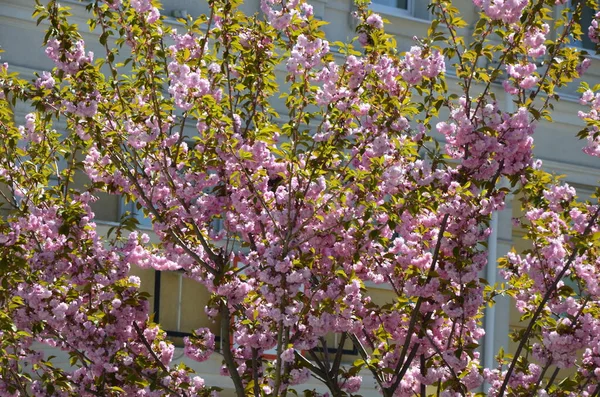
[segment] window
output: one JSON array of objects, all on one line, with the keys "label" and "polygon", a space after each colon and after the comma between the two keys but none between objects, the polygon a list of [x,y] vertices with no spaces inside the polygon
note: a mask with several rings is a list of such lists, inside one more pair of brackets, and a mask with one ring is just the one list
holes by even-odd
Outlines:
[{"label": "window", "polygon": [[386,6],[391,7],[397,8],[409,11],[409,0],[373,0],[373,4],[378,4]]},{"label": "window", "polygon": [[215,336],[215,341],[219,341],[220,330],[219,319],[210,319],[205,312],[205,306],[209,302],[211,295],[206,289],[195,281],[186,277],[180,271],[170,272],[162,272],[149,269],[142,269],[136,268],[131,272],[142,279],[142,285],[145,291],[153,295],[151,310],[154,315],[153,320],[161,326],[176,345],[180,346],[183,342],[181,338],[192,335],[193,330],[203,327],[209,328]]},{"label": "window", "polygon": [[152,221],[150,217],[145,215],[143,209],[138,209],[136,202],[126,201],[122,196],[119,207],[119,211],[120,217],[128,213],[134,217],[138,222],[138,226],[143,229],[152,229]]},{"label": "window", "polygon": [[[583,49],[594,50],[597,46],[590,39],[588,35],[588,28],[590,27],[596,12],[595,10],[587,5],[584,5],[582,10],[580,22],[582,34],[581,40],[573,40],[572,43],[574,46],[579,47]],[[571,11],[583,0],[571,0],[570,3]]]},{"label": "window", "polygon": [[429,20],[430,18],[430,14],[428,8],[430,2],[422,0],[372,0],[371,9],[378,13],[396,16],[412,17],[420,19]]}]

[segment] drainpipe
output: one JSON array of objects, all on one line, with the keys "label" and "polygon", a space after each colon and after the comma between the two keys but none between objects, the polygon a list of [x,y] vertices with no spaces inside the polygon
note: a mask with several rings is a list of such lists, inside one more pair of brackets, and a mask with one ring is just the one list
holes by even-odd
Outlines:
[{"label": "drainpipe", "polygon": [[[496,349],[495,343],[496,315],[496,306],[486,307],[484,327],[485,333],[484,339],[483,360],[484,368],[492,369],[496,367],[495,361]],[[498,227],[498,212],[493,212],[491,218],[490,226],[491,230],[491,234],[488,238],[488,250],[486,272],[486,279],[492,287],[497,281],[497,249],[499,228]],[[511,114],[515,112],[515,106],[512,96],[505,92],[504,94],[505,102],[504,110]],[[490,386],[486,384],[483,389],[487,391]]]},{"label": "drainpipe", "polygon": [[177,314],[177,318],[176,329],[178,332],[181,331],[181,325],[182,303],[182,299],[183,281],[183,277],[182,273],[178,273],[178,295]]},{"label": "drainpipe", "polygon": [[[495,330],[495,325],[496,307],[494,306],[486,308],[484,328],[485,329],[484,344],[484,363],[484,367],[490,369],[495,367]],[[491,233],[488,238],[488,250],[486,272],[486,279],[492,287],[496,282],[497,245],[498,233],[498,212],[492,212],[490,227],[491,229]]]}]

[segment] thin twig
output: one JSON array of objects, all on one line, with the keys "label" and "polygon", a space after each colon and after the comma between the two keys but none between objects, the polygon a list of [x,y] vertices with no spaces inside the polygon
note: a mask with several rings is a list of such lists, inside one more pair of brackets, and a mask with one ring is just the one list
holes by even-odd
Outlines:
[{"label": "thin twig", "polygon": [[[525,332],[522,337],[506,374],[503,382],[498,392],[498,397],[502,397],[503,396],[522,350],[528,341],[537,320],[545,308],[547,303],[556,290],[558,284],[563,278],[566,273],[577,256],[578,252],[575,246],[573,250],[561,272],[556,277],[551,287],[546,292],[543,298],[532,317]],[[600,204],[590,220],[581,237],[586,237],[591,231],[600,213]]]},{"label": "thin twig", "polygon": [[[139,338],[142,343],[146,348],[154,360],[165,373],[169,375],[169,370],[162,362],[158,357],[146,339],[142,331],[134,320],[133,326],[137,333]],[[175,391],[171,391],[180,397],[183,396]]]}]

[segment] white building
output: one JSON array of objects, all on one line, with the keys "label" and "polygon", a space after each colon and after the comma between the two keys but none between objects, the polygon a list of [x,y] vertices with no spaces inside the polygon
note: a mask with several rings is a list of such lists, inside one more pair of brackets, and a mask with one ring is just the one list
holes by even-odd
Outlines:
[{"label": "white building", "polygon": [[[600,178],[600,160],[582,153],[583,142],[574,137],[584,124],[576,115],[580,107],[574,85],[561,94],[561,101],[556,104],[552,122],[541,122],[535,135],[535,156],[542,161],[546,170],[567,176],[563,179],[577,188],[581,196],[590,196]],[[158,273],[147,270],[138,272],[142,279],[142,286],[153,295],[151,306],[157,318],[179,343],[180,337],[201,326],[214,327],[205,318],[202,302],[209,296],[198,284],[184,278],[178,273]],[[37,26],[32,16],[34,0],[0,0],[0,47],[5,50],[1,61],[9,63],[11,70],[20,72],[23,77],[32,78],[34,72],[52,69],[53,63],[45,56],[42,44],[44,25]],[[396,35],[399,51],[408,50],[413,43],[413,36],[426,36],[429,25],[429,15],[426,0],[375,0],[371,7],[389,21],[386,30]],[[488,366],[493,365],[493,357],[501,346],[511,349],[508,339],[509,328],[519,327],[517,313],[512,312],[508,301],[504,300],[489,311],[485,321],[486,334],[482,361]],[[346,41],[354,35],[353,7],[352,0],[312,0],[315,16],[330,23],[324,29],[329,41]],[[494,230],[490,240],[490,258],[492,263],[514,246],[518,251],[526,246],[520,231],[513,228],[511,219],[518,210],[518,202],[499,213],[492,223]],[[127,209],[116,196],[103,196],[95,209],[100,224],[107,229],[118,221],[121,213]],[[195,0],[165,0],[163,14],[169,16],[196,15],[209,11],[206,2]],[[229,379],[219,376],[220,360],[215,354],[212,359],[200,365],[188,361],[188,365],[196,367],[209,385],[230,387]],[[87,15],[82,4],[68,0],[64,0],[73,10],[73,20],[78,23],[92,50],[99,55],[103,52],[92,44],[94,37],[86,28]],[[478,12],[471,0],[454,0],[468,22],[474,21]],[[592,56],[592,65],[588,71],[586,80],[592,85],[600,82],[600,57]],[[504,101],[505,109],[510,110],[513,104],[499,85],[495,89],[498,98]],[[249,13],[259,12],[259,0],[247,0],[242,9]],[[362,395],[379,395],[368,381],[361,390]],[[486,275],[490,282],[494,279],[497,270],[492,266]],[[386,291],[374,291],[374,297],[385,299]],[[471,26],[462,30],[465,36],[469,38]],[[590,42],[585,40],[578,45],[590,48]],[[346,359],[353,360],[351,347]],[[587,12],[583,23],[589,23],[589,12]],[[28,110],[19,108],[21,118]],[[450,81],[454,80],[450,69],[447,74]],[[183,357],[180,348],[175,356]]]}]

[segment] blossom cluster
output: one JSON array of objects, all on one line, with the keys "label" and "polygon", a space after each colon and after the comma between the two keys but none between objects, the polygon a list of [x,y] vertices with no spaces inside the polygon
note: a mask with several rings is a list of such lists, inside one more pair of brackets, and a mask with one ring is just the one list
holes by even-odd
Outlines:
[{"label": "blossom cluster", "polygon": [[525,8],[528,4],[528,0],[473,0],[473,3],[484,11],[487,16],[494,20],[498,20],[508,24],[516,23],[522,15]]},{"label": "blossom cluster", "polygon": [[[462,97],[451,113],[451,122],[439,122],[435,128],[446,138],[446,150],[453,158],[460,159],[462,165],[473,172],[473,178],[488,179],[498,175],[513,175],[521,171],[531,164],[532,148],[533,140],[532,135],[535,130],[535,126],[526,108],[521,108],[513,114],[501,112],[495,102],[474,105]],[[476,112],[470,109],[475,106],[480,110]]]},{"label": "blossom cluster", "polygon": [[75,74],[84,66],[92,62],[94,55],[91,51],[86,54],[83,40],[78,40],[74,42],[61,41],[57,39],[53,38],[48,41],[45,52],[48,57],[53,60],[58,68],[68,74]]},{"label": "blossom cluster", "polygon": [[[50,32],[46,52],[56,67],[30,84],[10,79],[2,69],[0,182],[11,210],[0,224],[0,253],[14,259],[1,276],[0,300],[11,316],[6,326],[0,321],[0,347],[16,353],[0,357],[0,394],[19,395],[19,386],[29,380],[36,395],[104,395],[109,391],[134,396],[209,395],[213,389],[184,365],[174,365],[175,348],[158,324],[152,323],[148,300],[140,290],[140,279],[127,275],[132,267],[163,272],[178,271],[212,294],[204,313],[221,328],[222,375],[230,377],[238,395],[280,395],[312,380],[322,381],[333,395],[360,393],[370,375],[384,396],[409,397],[436,386],[440,396],[473,395],[486,381],[490,395],[545,395],[553,386],[541,379],[550,367],[579,369],[575,379],[590,396],[600,382],[597,303],[600,298],[597,204],[576,202],[576,189],[553,182],[533,161],[533,136],[540,113],[548,109],[534,100],[537,93],[550,94],[556,75],[579,76],[574,62],[535,63],[562,42],[547,43],[551,25],[521,17],[527,12],[540,12],[524,0],[473,0],[484,14],[471,44],[456,39],[462,21],[454,8],[435,3],[431,35],[398,54],[380,16],[358,4],[357,45],[329,44],[310,5],[300,1],[261,0],[265,20],[238,12],[236,2],[212,1],[209,14],[173,30],[162,22],[156,4],[148,0],[94,2],[92,24],[128,44],[108,51],[104,64],[115,78],[106,77],[74,28]],[[520,344],[513,362],[499,357],[499,368],[483,368],[480,346],[485,336],[481,318],[496,294],[514,295],[517,309],[535,325],[514,337]],[[488,264],[487,244],[492,235],[491,219],[517,189],[525,197],[519,225],[526,228],[533,249],[523,253],[510,252],[502,261],[506,287],[490,286],[480,276]],[[135,231],[135,219],[124,217],[107,237],[99,234],[95,219],[96,197],[107,193],[132,202],[152,221],[152,232]],[[217,335],[201,327],[183,340],[183,354],[199,363],[215,356]],[[598,132],[600,97],[589,89],[581,99],[591,110],[580,115],[587,121],[588,154],[600,154]],[[58,371],[36,348],[40,344],[69,352],[73,368]],[[14,97],[37,104],[21,125],[14,125],[6,98]],[[461,94],[450,94],[445,80],[448,58],[461,56],[464,64],[456,68]],[[502,78],[506,92],[517,104],[515,112],[500,108],[493,90]],[[52,1],[45,15],[56,26],[70,26]],[[500,46],[506,52],[484,68],[478,56]],[[351,364],[344,360],[349,345],[361,358]],[[68,126],[63,135],[55,131],[51,121],[57,118]],[[39,379],[30,380],[26,368],[39,369]],[[503,41],[496,47],[489,43],[492,31]],[[286,93],[279,92],[280,74],[285,73]],[[280,95],[285,114],[272,103]],[[373,286],[390,292],[383,299]],[[440,23],[450,34],[435,32]],[[115,64],[115,55],[128,60]]]},{"label": "blossom cluster", "polygon": [[596,157],[600,157],[600,138],[598,132],[598,126],[594,124],[600,119],[600,94],[594,92],[588,89],[582,95],[580,102],[581,104],[590,106],[590,111],[586,113],[587,112],[579,111],[579,117],[589,122],[590,125],[586,133],[587,144],[583,151],[587,154]]},{"label": "blossom cluster", "polygon": [[402,79],[409,84],[418,84],[423,77],[432,78],[437,76],[441,73],[445,72],[445,63],[444,58],[438,50],[431,51],[431,54],[426,55],[426,51],[422,48],[414,45],[405,55],[405,57],[402,63],[403,69],[401,73]]}]

